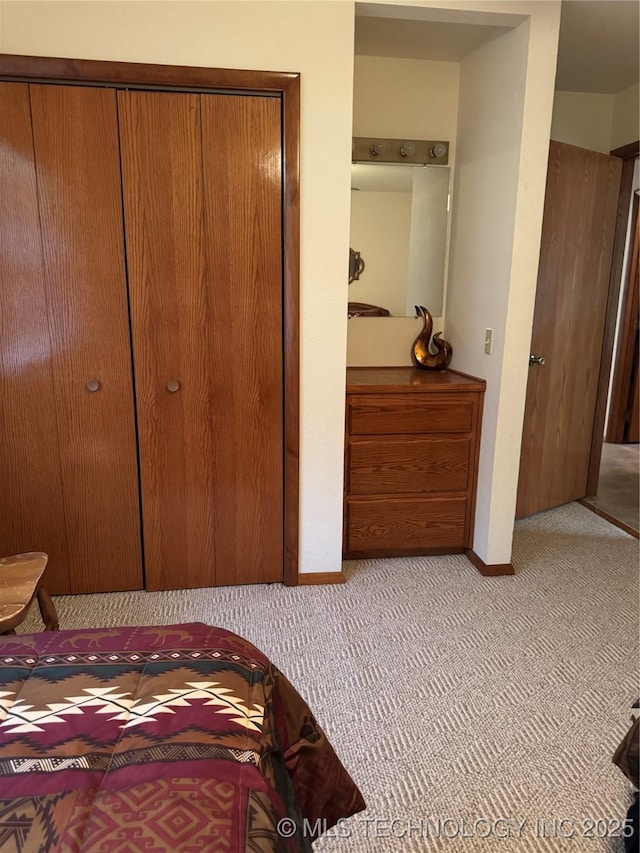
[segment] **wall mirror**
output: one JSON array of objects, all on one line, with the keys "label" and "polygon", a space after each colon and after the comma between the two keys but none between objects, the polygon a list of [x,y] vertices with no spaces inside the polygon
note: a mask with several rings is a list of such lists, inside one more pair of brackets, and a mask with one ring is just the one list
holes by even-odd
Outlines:
[{"label": "wall mirror", "polygon": [[351,203],[350,246],[364,261],[365,267],[359,278],[349,284],[349,316],[376,316],[415,317],[415,305],[425,305],[434,317],[442,315],[446,267],[449,218],[450,168],[446,166],[418,166],[401,164],[353,163],[351,175]]}]

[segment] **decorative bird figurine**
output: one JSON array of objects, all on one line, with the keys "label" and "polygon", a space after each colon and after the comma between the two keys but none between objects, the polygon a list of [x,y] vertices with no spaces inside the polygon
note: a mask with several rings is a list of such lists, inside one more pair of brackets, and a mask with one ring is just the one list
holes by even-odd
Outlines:
[{"label": "decorative bird figurine", "polygon": [[436,333],[433,337],[432,342],[437,351],[434,355],[430,350],[430,344],[433,325],[432,315],[424,306],[415,306],[416,317],[422,316],[424,323],[423,328],[412,345],[412,359],[416,367],[425,369],[442,370],[446,368],[451,361],[452,349],[449,343],[441,338],[441,333]]}]

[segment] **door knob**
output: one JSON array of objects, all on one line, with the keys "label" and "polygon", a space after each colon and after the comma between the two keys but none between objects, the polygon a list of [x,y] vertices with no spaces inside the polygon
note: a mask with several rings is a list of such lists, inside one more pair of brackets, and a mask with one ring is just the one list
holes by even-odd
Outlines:
[{"label": "door knob", "polygon": [[101,389],[101,383],[97,380],[93,379],[88,381],[85,386],[86,390],[91,393],[96,392]]},{"label": "door knob", "polygon": [[170,393],[174,393],[178,391],[180,387],[180,383],[175,380],[169,380],[166,385],[166,390]]},{"label": "door knob", "polygon": [[531,353],[529,361],[530,366],[535,365],[544,366],[545,362],[545,358],[541,356],[536,356]]}]

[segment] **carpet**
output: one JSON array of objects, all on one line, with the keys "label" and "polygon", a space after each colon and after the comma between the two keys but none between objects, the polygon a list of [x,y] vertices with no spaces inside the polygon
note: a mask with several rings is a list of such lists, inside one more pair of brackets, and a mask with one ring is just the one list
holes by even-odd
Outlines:
[{"label": "carpet", "polygon": [[[572,504],[517,522],[514,541],[515,577],[483,578],[462,555],[345,562],[346,585],[287,588],[278,584],[154,593],[118,593],[55,598],[62,628],[202,621],[238,632],[262,649],[289,678],[310,705],[366,799],[369,808],[315,843],[316,851],[516,851],[622,851],[622,822],[631,799],[631,786],[610,759],[629,725],[631,704],[638,698],[638,541],[580,505]],[[36,610],[21,630],[40,630]]]}]

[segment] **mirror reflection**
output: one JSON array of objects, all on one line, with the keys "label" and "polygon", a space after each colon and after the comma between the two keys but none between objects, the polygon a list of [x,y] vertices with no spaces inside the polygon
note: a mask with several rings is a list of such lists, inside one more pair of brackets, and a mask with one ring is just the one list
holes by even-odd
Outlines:
[{"label": "mirror reflection", "polygon": [[350,247],[361,256],[366,265],[360,277],[349,284],[349,316],[415,316],[414,305],[425,305],[434,317],[442,314],[447,248],[450,168],[441,166],[412,166],[397,164],[352,164]]},{"label": "mirror reflection", "polygon": [[348,283],[350,284],[354,281],[358,280],[363,272],[365,267],[364,260],[361,258],[360,253],[356,252],[351,248],[349,251],[349,276]]}]

